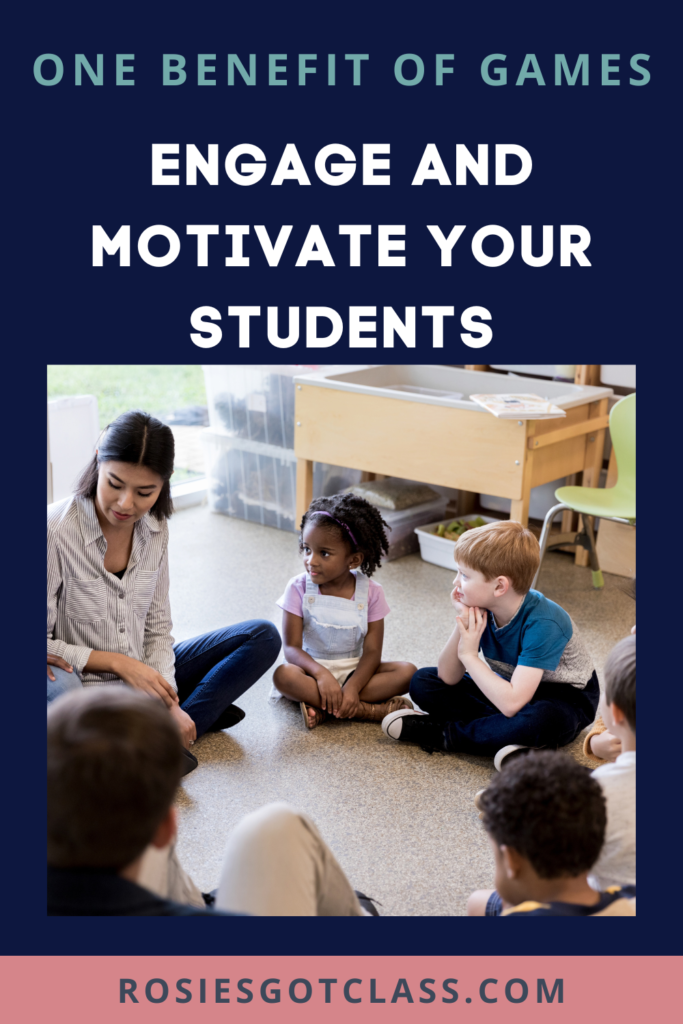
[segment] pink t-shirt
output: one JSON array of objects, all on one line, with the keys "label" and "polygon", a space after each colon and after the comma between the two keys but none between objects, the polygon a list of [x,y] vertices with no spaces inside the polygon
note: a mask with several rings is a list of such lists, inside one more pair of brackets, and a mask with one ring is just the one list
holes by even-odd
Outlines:
[{"label": "pink t-shirt", "polygon": [[[289,581],[282,596],[277,600],[277,605],[284,610],[303,618],[303,601],[306,590],[306,573],[302,573]],[[390,611],[381,585],[370,579],[368,594],[368,622],[382,620]]]}]

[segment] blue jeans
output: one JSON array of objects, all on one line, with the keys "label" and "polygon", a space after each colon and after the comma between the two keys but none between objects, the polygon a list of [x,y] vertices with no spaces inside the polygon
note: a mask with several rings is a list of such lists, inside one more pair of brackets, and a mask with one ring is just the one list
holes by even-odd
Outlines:
[{"label": "blue jeans", "polygon": [[281,647],[281,639],[277,628],[268,620],[249,620],[178,643],[174,647],[176,680],[181,707],[194,720],[198,737],[205,733],[216,721],[222,712],[252,686],[275,662]]},{"label": "blue jeans", "polygon": [[[250,620],[174,644],[176,682],[181,706],[195,722],[198,737],[205,733],[216,721],[224,710],[252,686],[275,662],[281,647],[281,640],[277,628],[268,620]],[[54,681],[47,679],[47,700],[48,704],[64,693],[82,686],[80,677],[75,670],[71,673],[53,666]]]},{"label": "blue jeans", "polygon": [[456,752],[492,756],[508,743],[536,748],[558,748],[572,742],[584,728],[594,721],[599,699],[599,684],[595,671],[584,689],[580,690],[567,683],[540,683],[532,699],[513,717],[506,718],[466,673],[456,685],[446,685],[438,676],[437,667],[419,669],[411,680],[410,695],[424,711],[443,723],[447,749]]},{"label": "blue jeans", "polygon": [[56,679],[52,680],[47,676],[47,704],[49,704],[62,695],[74,689],[78,689],[82,688],[82,682],[80,676],[76,670],[69,672],[55,666],[50,666]]}]

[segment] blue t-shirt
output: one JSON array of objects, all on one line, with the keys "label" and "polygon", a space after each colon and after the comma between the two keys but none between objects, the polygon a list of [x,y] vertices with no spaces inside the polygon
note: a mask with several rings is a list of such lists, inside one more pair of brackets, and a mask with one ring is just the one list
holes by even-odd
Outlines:
[{"label": "blue t-shirt", "polygon": [[518,665],[544,669],[541,682],[564,682],[579,688],[585,688],[593,673],[592,659],[571,618],[566,611],[538,591],[530,590],[512,620],[500,628],[495,625],[493,613],[488,612],[487,624],[481,639],[481,650],[492,670],[508,679]]}]

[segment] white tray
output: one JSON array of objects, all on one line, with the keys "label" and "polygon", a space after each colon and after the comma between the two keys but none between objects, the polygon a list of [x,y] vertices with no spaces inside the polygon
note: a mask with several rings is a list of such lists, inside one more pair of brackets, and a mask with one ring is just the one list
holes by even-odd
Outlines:
[{"label": "white tray", "polygon": [[488,517],[474,513],[461,516],[453,516],[449,518],[415,528],[415,532],[418,536],[421,556],[423,560],[440,566],[455,571],[453,552],[456,542],[435,535],[433,531],[442,521],[445,525],[457,519],[465,521],[475,520],[480,517],[486,523],[499,521],[494,517]]}]

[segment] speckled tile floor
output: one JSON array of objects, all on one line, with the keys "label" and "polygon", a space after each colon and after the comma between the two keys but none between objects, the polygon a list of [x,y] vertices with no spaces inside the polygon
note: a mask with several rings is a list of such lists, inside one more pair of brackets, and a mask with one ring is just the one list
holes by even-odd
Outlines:
[{"label": "speckled tile floor", "polygon": [[[270,672],[238,701],[247,713],[244,721],[230,731],[204,736],[194,748],[201,766],[183,781],[178,801],[181,861],[204,892],[217,886],[225,838],[242,815],[272,800],[285,800],[305,810],[314,820],[355,886],[380,900],[382,915],[463,915],[470,891],[492,885],[492,865],[488,843],[472,801],[494,772],[491,759],[462,755],[428,755],[415,747],[398,745],[385,738],[377,724],[335,721],[308,733],[302,724],[298,707],[286,701],[269,703]],[[280,612],[275,603],[287,580],[301,570],[295,535],[213,514],[205,506],[178,512],[170,522],[171,597],[175,639],[183,639],[246,618],[268,618],[280,624]],[[378,574],[393,612],[386,619],[384,656],[388,659],[407,659],[421,666],[433,664],[453,625],[449,598],[452,573],[412,555],[385,565]],[[635,622],[635,604],[623,590],[626,580],[606,574],[604,591],[593,591],[589,570],[576,568],[570,555],[550,553],[544,563],[539,587],[571,614],[588,645],[599,673],[608,652]],[[581,737],[568,750],[583,762]]]}]

